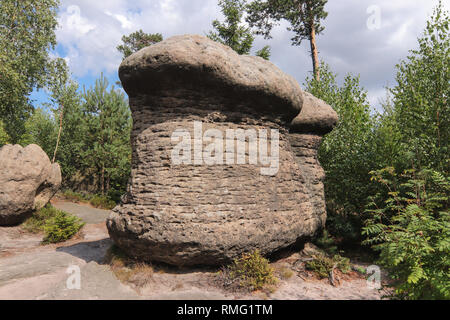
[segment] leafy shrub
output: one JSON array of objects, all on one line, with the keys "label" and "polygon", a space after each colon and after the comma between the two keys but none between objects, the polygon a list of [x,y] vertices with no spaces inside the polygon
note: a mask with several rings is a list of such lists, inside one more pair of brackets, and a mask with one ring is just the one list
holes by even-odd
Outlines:
[{"label": "leafy shrub", "polygon": [[44,227],[47,221],[48,221],[56,216],[58,212],[58,210],[50,205],[47,205],[47,206],[37,211],[29,218],[23,223],[22,227],[26,230],[33,233],[38,233],[44,231]]},{"label": "leafy shrub", "polygon": [[0,119],[0,147],[4,145],[9,143],[10,138],[7,133],[5,129],[2,121]]},{"label": "leafy shrub", "polygon": [[314,240],[314,244],[318,246],[319,248],[323,250],[329,254],[337,254],[338,252],[338,248],[336,244],[336,241],[330,236],[329,232],[325,229],[322,231],[322,235]]},{"label": "leafy shrub", "polygon": [[365,275],[367,272],[366,268],[365,268],[361,266],[357,266],[353,268],[355,269],[354,270],[359,273]]},{"label": "leafy shrub", "polygon": [[345,242],[355,242],[361,239],[361,219],[360,215],[364,210],[367,198],[372,191],[369,172],[377,168],[378,162],[380,157],[374,135],[376,123],[376,118],[371,115],[371,110],[366,90],[362,87],[358,76],[347,75],[341,85],[337,76],[326,63],[322,62],[320,68],[321,80],[317,81],[314,77],[307,77],[305,85],[305,90],[328,103],[337,113],[339,117],[339,122],[335,129],[324,137],[318,152],[319,160],[326,173],[324,184],[327,212],[327,228],[333,236],[340,238]]},{"label": "leafy shrub", "polygon": [[90,201],[90,204],[97,208],[101,208],[110,210],[114,208],[116,206],[116,202],[112,200],[105,196],[100,195],[96,195],[92,197]]},{"label": "leafy shrub", "polygon": [[85,224],[77,217],[56,209],[56,213],[53,217],[46,221],[43,227],[45,234],[43,242],[45,244],[62,242],[67,240],[74,236]]},{"label": "leafy shrub", "polygon": [[239,288],[253,291],[261,289],[268,285],[273,285],[278,281],[274,275],[274,270],[270,265],[268,260],[261,256],[259,250],[257,250],[252,253],[245,253],[239,258],[235,259],[232,264],[221,271],[221,275],[225,278],[226,285],[229,286],[236,283]]},{"label": "leafy shrub", "polygon": [[43,244],[62,242],[69,239],[79,231],[84,224],[80,219],[65,212],[57,209],[50,205],[47,206],[37,211],[22,224],[23,228],[29,232],[36,233],[44,232],[45,234]]},{"label": "leafy shrub", "polygon": [[392,167],[373,172],[372,179],[384,185],[385,190],[372,199],[367,211],[372,216],[366,222],[362,233],[368,237],[364,243],[371,245],[380,252],[379,263],[386,267],[395,281],[392,285],[395,289],[394,296],[403,299],[450,299],[450,223],[449,204],[450,182],[449,177],[431,170],[423,170],[418,173],[411,169],[398,176]]},{"label": "leafy shrub", "polygon": [[90,202],[88,201],[92,198],[88,195],[76,192],[69,190],[65,190],[62,194],[63,197],[67,200],[75,202]]},{"label": "leafy shrub", "polygon": [[117,187],[111,187],[111,189],[107,192],[107,196],[108,198],[116,203],[119,203],[121,200],[122,195],[126,193],[126,188],[122,188],[124,187],[120,185],[115,186]]},{"label": "leafy shrub", "polygon": [[331,258],[323,254],[324,255],[318,255],[313,257],[313,260],[307,262],[305,267],[309,270],[313,271],[321,278],[327,278],[335,267],[344,273],[348,273],[351,269],[350,262],[348,258],[343,257],[339,255],[335,255]]}]

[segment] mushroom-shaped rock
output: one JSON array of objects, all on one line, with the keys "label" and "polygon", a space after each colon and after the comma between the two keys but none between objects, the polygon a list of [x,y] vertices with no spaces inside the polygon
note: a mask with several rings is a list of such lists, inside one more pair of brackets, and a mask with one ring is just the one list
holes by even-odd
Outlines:
[{"label": "mushroom-shaped rock", "polygon": [[[325,208],[321,176],[308,177],[311,163],[305,163],[302,153],[291,145],[291,139],[295,140],[295,133],[289,133],[291,123],[302,109],[304,94],[297,82],[268,61],[257,57],[241,56],[228,47],[201,36],[186,35],[171,38],[141,50],[124,60],[119,70],[119,76],[128,95],[133,118],[132,143],[132,170],[127,194],[113,211],[107,221],[109,233],[114,242],[132,257],[149,261],[157,261],[180,266],[199,265],[218,265],[229,262],[240,254],[258,249],[267,256],[313,235],[325,222]],[[322,132],[314,131],[307,135],[318,139],[301,147],[317,165],[317,150]]]},{"label": "mushroom-shaped rock", "polygon": [[38,210],[45,206],[58,190],[61,184],[61,173],[59,165],[51,163],[46,153],[37,145],[31,144],[24,148],[19,145],[6,145],[0,148],[0,225],[5,226],[14,225],[19,223],[32,214],[33,210]]}]

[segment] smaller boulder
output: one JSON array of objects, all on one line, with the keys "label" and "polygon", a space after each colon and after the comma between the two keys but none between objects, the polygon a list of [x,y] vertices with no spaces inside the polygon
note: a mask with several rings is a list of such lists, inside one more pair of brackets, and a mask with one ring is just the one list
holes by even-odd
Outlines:
[{"label": "smaller boulder", "polygon": [[317,98],[308,92],[303,92],[303,107],[301,111],[291,123],[290,133],[297,133],[310,134],[310,133],[323,135],[331,132],[338,122],[338,116],[331,106],[330,106],[322,100]]},{"label": "smaller boulder", "polygon": [[25,148],[19,145],[6,145],[0,148],[0,226],[6,226],[18,224],[22,222],[35,211],[44,207],[59,189],[62,181],[60,168],[58,164],[52,164],[48,156],[39,146],[33,144],[26,147]]}]

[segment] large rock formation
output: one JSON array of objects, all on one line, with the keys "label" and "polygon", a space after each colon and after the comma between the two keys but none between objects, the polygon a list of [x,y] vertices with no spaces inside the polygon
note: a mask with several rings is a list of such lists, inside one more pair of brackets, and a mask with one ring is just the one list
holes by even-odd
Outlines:
[{"label": "large rock formation", "polygon": [[60,187],[61,183],[61,174],[59,164],[51,164],[47,155],[39,146],[32,144],[24,148],[19,145],[6,145],[0,148],[0,226],[7,226],[20,223],[34,211],[39,209],[46,205]]},{"label": "large rock formation", "polygon": [[[116,207],[107,222],[109,233],[116,244],[131,255],[141,259],[179,265],[216,265],[229,262],[243,252],[258,249],[266,255],[291,245],[303,238],[313,235],[317,229],[324,225],[326,217],[322,182],[324,175],[316,156],[322,134],[330,131],[337,121],[337,114],[323,102],[303,92],[296,81],[269,62],[258,57],[240,56],[231,49],[201,36],[186,35],[173,37],[144,49],[127,58],[120,67],[119,76],[129,97],[134,124],[132,134],[132,172],[127,194],[120,205]],[[266,146],[268,157],[263,157]],[[247,155],[239,161],[240,155]]]}]

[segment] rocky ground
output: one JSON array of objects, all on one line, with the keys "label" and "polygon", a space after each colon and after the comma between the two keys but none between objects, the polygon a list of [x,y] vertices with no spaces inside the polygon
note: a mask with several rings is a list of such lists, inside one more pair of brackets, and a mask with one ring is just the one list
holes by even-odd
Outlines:
[{"label": "rocky ground", "polygon": [[[380,299],[385,292],[369,288],[365,279],[356,272],[341,276],[339,286],[333,287],[327,279],[319,280],[310,274],[300,271],[296,265],[298,253],[272,263],[275,270],[291,270],[290,277],[280,280],[276,288],[270,292],[258,292],[250,293],[228,292],[215,283],[216,273],[212,270],[194,270],[188,271],[157,268],[146,285],[139,288],[124,284],[116,278],[109,265],[105,264],[104,257],[111,244],[104,221],[110,212],[93,208],[87,205],[54,200],[53,206],[79,216],[87,223],[74,239],[58,245],[41,245],[42,235],[29,234],[20,227],[0,227],[0,299],[162,299],[200,300],[221,299],[336,299],[344,300],[353,299]],[[80,289],[71,288],[73,276],[78,269],[80,273]]]}]

